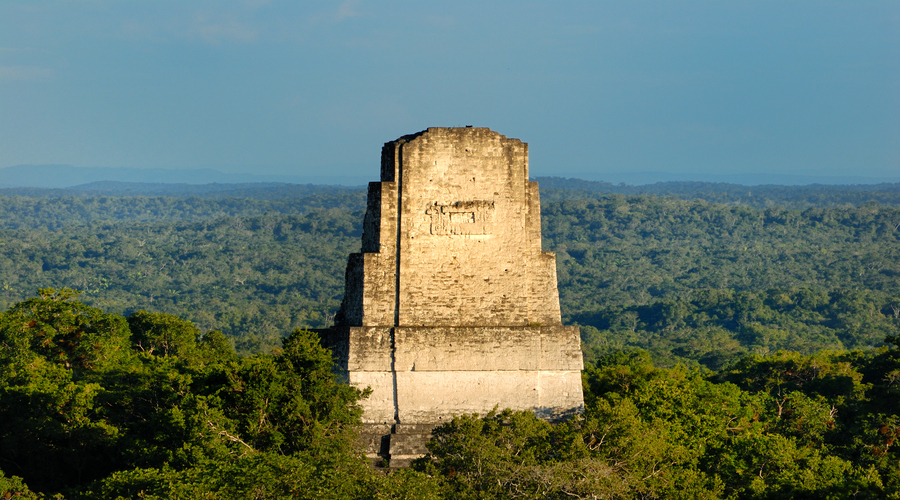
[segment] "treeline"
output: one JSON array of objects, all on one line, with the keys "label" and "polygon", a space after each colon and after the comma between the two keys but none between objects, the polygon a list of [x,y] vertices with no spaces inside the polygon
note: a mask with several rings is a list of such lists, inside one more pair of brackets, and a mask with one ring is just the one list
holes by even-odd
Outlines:
[{"label": "treeline", "polygon": [[28,229],[0,231],[0,310],[26,298],[29,290],[57,284],[85,291],[85,302],[105,310],[125,314],[140,308],[184,316],[202,328],[222,330],[242,353],[266,351],[280,344],[281,336],[295,328],[325,326],[340,304],[343,291],[343,273],[348,253],[359,250],[362,213],[335,209],[319,209],[300,215],[272,214],[246,217],[222,217],[200,222],[160,222],[143,224],[131,222],[95,222],[54,231]]},{"label": "treeline", "polygon": [[810,354],[829,349],[869,349],[881,345],[884,338],[897,333],[900,328],[900,300],[869,290],[796,288],[792,289],[771,289],[758,292],[725,290],[694,290],[679,298],[655,300],[647,304],[626,306],[613,304],[594,312],[577,315],[572,319],[581,324],[586,359],[590,360],[633,347],[638,347],[652,354],[656,361],[665,365],[697,362],[711,369],[719,369],[734,359],[751,354],[765,354],[786,350]]},{"label": "treeline", "polygon": [[[553,177],[537,177],[544,201],[559,201],[569,199],[592,199],[612,194],[665,196],[689,200],[701,199],[707,202],[763,208],[780,207],[790,209],[839,206],[858,206],[873,202],[885,205],[900,205],[900,183],[887,183],[867,185],[807,185],[799,186],[765,185],[752,186],[724,183],[696,182],[659,182],[647,185],[631,185]],[[284,198],[300,198],[316,195],[339,196],[352,193],[365,193],[365,186],[350,187],[275,183],[211,184],[181,184],[102,181],[61,189],[31,188],[0,188],[0,196],[18,196],[44,198],[78,197],[83,198],[108,197],[243,198],[272,200]]]},{"label": "treeline", "polygon": [[285,198],[302,198],[310,196],[341,196],[352,193],[365,193],[365,187],[355,187],[303,184],[271,183],[252,183],[232,184],[228,183],[198,184],[152,183],[107,181],[99,181],[67,188],[33,188],[25,187],[0,189],[0,196],[19,196],[37,198],[56,198],[77,197],[84,198],[107,197],[153,197],[198,198],[246,198],[270,200]]},{"label": "treeline", "polygon": [[[647,195],[627,196],[613,194],[597,198],[542,203],[544,249],[556,251],[563,321],[582,324],[589,360],[626,347],[646,348],[659,363],[698,362],[715,370],[732,357],[790,349],[809,355],[822,348],[853,349],[875,347],[898,322],[894,308],[900,305],[900,208],[875,204],[852,207],[819,207],[802,210],[759,209]],[[347,255],[359,249],[365,195],[360,191],[270,200],[223,198],[56,198],[0,197],[0,311],[45,287],[62,286],[85,290],[84,302],[123,315],[140,308],[179,315],[203,328],[223,331],[242,353],[264,352],[278,346],[284,333],[299,327],[326,327],[340,302]]]},{"label": "treeline", "polygon": [[245,217],[269,214],[304,214],[314,210],[337,208],[350,211],[356,211],[365,207],[365,192],[358,190],[326,190],[301,196],[274,196],[270,199],[261,197],[215,197],[207,198],[196,196],[181,198],[173,196],[159,196],[155,197],[137,196],[116,197],[106,196],[76,197],[69,196],[63,197],[0,196],[0,229],[45,229],[51,231],[98,222],[135,222],[142,223],[208,220],[226,217]]},{"label": "treeline", "polygon": [[595,198],[609,194],[666,196],[689,200],[701,199],[711,203],[748,206],[761,209],[775,207],[790,209],[802,209],[814,207],[849,206],[858,206],[873,202],[886,205],[900,205],[900,183],[886,183],[866,185],[804,185],[800,186],[766,185],[749,186],[736,184],[703,182],[659,182],[647,185],[630,185],[552,177],[538,177],[543,199],[553,201],[572,199]]},{"label": "treeline", "polygon": [[646,352],[631,350],[601,357],[584,371],[585,414],[562,424],[550,424],[527,412],[497,411],[485,416],[463,415],[436,429],[427,454],[409,469],[386,474],[373,470],[353,446],[361,412],[358,401],[365,393],[334,380],[331,354],[319,346],[317,336],[298,330],[284,338],[281,348],[270,353],[239,357],[221,332],[201,332],[192,324],[172,315],[137,311],[125,317],[83,305],[73,291],[45,289],[0,315],[0,498],[130,498],[489,499],[640,498],[653,499],[900,498],[900,344],[897,336],[887,337],[888,346],[860,351],[829,351],[810,356],[789,352],[743,357],[717,372],[681,366],[667,369],[654,366]]},{"label": "treeline", "polygon": [[855,349],[878,345],[886,333],[899,325],[896,309],[900,303],[900,209],[872,204],[854,208],[812,208],[801,211],[775,208],[762,210],[661,197],[612,195],[598,200],[572,200],[543,205],[545,247],[556,251],[563,319],[599,329],[584,328],[588,354],[597,355],[627,346],[639,346],[652,351],[659,361],[694,360],[716,369],[731,357],[790,348],[808,354],[824,348]]}]

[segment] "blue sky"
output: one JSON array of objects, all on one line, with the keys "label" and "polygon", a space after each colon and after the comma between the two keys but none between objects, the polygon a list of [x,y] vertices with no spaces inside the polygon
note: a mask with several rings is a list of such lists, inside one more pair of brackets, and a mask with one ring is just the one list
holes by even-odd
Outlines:
[{"label": "blue sky", "polygon": [[0,167],[29,164],[218,170],[278,175],[376,176],[382,143],[431,126],[484,126],[530,143],[532,175],[582,175],[600,179],[611,172],[650,171],[686,176],[730,174],[786,174],[830,176],[900,177],[900,3],[896,1],[666,1],[580,2],[226,1],[4,1],[0,1]]}]

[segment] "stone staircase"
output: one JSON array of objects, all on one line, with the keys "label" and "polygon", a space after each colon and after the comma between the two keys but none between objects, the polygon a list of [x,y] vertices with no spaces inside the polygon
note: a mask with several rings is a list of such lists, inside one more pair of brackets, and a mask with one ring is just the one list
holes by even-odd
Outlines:
[{"label": "stone staircase", "polygon": [[431,432],[437,426],[434,424],[369,424],[364,426],[360,436],[361,444],[373,466],[393,469],[409,467],[412,461],[425,455],[428,451],[425,445],[431,437]]}]

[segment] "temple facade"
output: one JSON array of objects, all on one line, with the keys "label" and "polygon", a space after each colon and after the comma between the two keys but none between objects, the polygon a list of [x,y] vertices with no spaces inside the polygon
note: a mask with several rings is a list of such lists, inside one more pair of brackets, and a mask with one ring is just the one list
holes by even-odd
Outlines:
[{"label": "temple facade", "polygon": [[544,419],[559,420],[584,409],[580,374],[583,366],[578,328],[561,324],[554,253],[541,250],[540,204],[537,183],[529,181],[527,144],[484,128],[433,128],[386,143],[382,151],[380,182],[370,183],[361,252],[349,256],[345,296],[333,328],[323,334],[324,342],[336,352],[339,367],[354,386],[372,388],[372,395],[364,401],[365,445],[370,458],[388,458],[394,467],[426,452],[423,445],[433,427],[464,413],[486,414],[496,407],[532,411]]}]

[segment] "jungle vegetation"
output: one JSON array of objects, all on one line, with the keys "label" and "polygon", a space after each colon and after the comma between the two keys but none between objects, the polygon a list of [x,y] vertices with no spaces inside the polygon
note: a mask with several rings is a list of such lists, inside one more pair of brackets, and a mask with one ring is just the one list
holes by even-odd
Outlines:
[{"label": "jungle vegetation", "polygon": [[427,454],[409,469],[385,474],[372,468],[353,446],[365,392],[335,381],[331,353],[320,346],[317,335],[297,329],[272,352],[240,356],[220,331],[201,332],[194,324],[169,314],[138,310],[125,317],[82,304],[73,290],[43,289],[0,315],[0,494],[5,498],[238,498],[381,499],[698,498],[768,499],[777,498],[900,498],[900,411],[900,338],[887,337],[887,346],[861,351],[824,351],[808,356],[789,351],[742,357],[718,372],[678,364],[671,368],[656,367],[645,350],[626,350],[598,358],[584,370],[585,414],[556,425],[539,420],[531,412],[493,411],[486,415],[462,415],[436,429]]},{"label": "jungle vegetation", "polygon": [[386,475],[370,468],[353,446],[363,392],[337,382],[331,372],[331,356],[305,328],[327,326],[340,302],[347,253],[358,250],[366,193],[360,189],[280,185],[189,187],[103,185],[81,190],[4,190],[0,204],[0,498],[236,498],[900,498],[900,285],[900,196],[892,184],[868,189],[753,187],[765,201],[742,198],[729,185],[669,186],[669,192],[623,192],[627,187],[585,185],[573,190],[561,182],[542,190],[543,248],[556,252],[563,321],[583,326],[585,415],[563,424],[548,424],[527,413],[498,409],[488,415],[464,415],[436,430],[429,454],[410,469]]},{"label": "jungle vegetation", "polygon": [[[900,308],[900,205],[867,202],[861,205],[829,204],[801,209],[763,208],[668,196],[596,194],[589,197],[542,203],[544,249],[557,252],[559,286],[564,322],[583,325],[585,351],[591,359],[628,347],[644,348],[664,367],[679,362],[717,369],[732,358],[787,349],[810,355],[820,349],[861,349],[877,347],[895,329]],[[256,188],[241,186],[198,189],[191,198],[185,186],[168,196],[48,196],[65,190],[43,190],[42,196],[0,196],[0,311],[47,287],[81,289],[83,303],[123,315],[141,309],[177,315],[205,330],[221,330],[242,354],[266,352],[279,346],[283,335],[297,328],[327,326],[340,304],[347,253],[358,251],[366,194],[360,189],[297,186]],[[266,192],[265,197],[221,197],[221,193],[251,193]],[[800,188],[796,203],[820,202],[821,197],[805,198]]]}]

